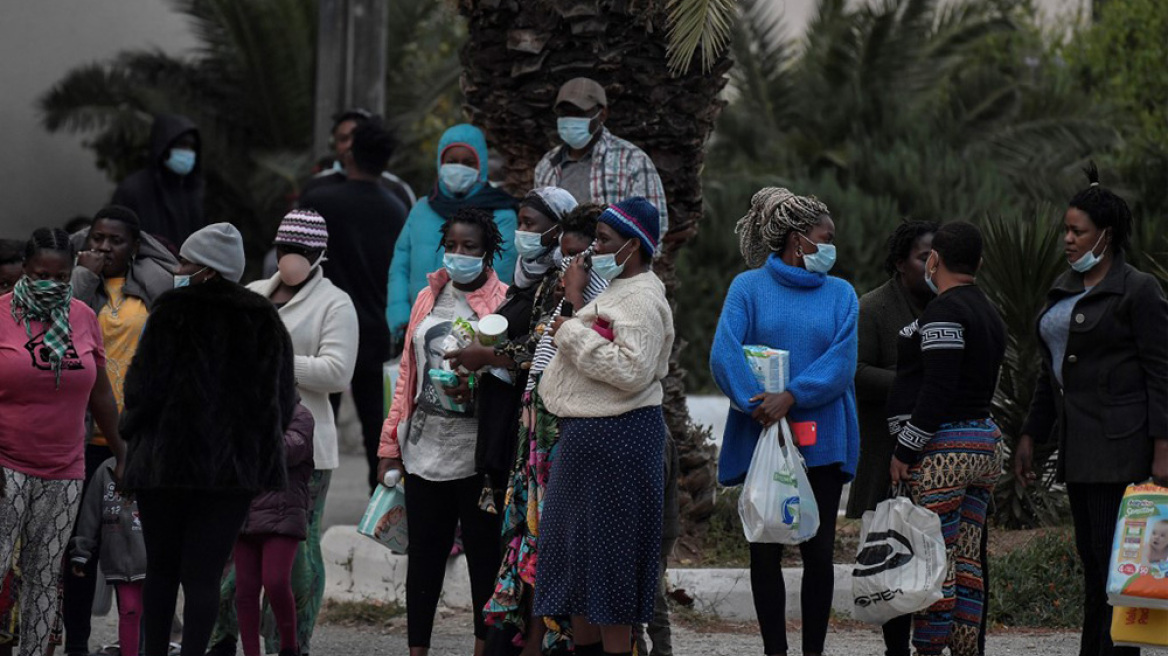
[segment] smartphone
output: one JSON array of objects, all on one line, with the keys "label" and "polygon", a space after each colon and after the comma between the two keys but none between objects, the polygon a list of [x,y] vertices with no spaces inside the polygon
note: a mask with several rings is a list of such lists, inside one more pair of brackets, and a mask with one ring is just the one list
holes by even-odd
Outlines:
[{"label": "smartphone", "polygon": [[560,316],[567,318],[571,318],[574,314],[574,307],[572,303],[564,299],[561,304]]}]

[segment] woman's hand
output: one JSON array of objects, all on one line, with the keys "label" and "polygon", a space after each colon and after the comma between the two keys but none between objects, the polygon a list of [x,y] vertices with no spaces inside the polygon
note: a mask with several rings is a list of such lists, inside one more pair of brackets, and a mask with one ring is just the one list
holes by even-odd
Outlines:
[{"label": "woman's hand", "polygon": [[891,461],[890,468],[891,485],[897,485],[901,483],[907,483],[911,478],[909,471],[910,465],[902,461],[893,454]]},{"label": "woman's hand", "polygon": [[470,402],[472,398],[472,391],[469,385],[469,376],[458,376],[459,383],[457,386],[441,388],[441,391],[456,403],[461,404],[465,404]]},{"label": "woman's hand", "polygon": [[85,578],[86,574],[83,566],[77,563],[72,563],[71,568],[72,574],[76,577],[81,578]]},{"label": "woman's hand", "polygon": [[1029,435],[1024,434],[1019,437],[1014,449],[1014,457],[1013,470],[1016,479],[1024,488],[1034,482],[1036,476],[1033,470],[1033,438]]},{"label": "woman's hand", "polygon": [[105,265],[106,258],[104,254],[100,252],[91,250],[85,250],[79,252],[77,256],[77,265],[89,270],[95,274],[100,275]]},{"label": "woman's hand", "polygon": [[1154,439],[1154,453],[1152,467],[1152,474],[1153,482],[1163,487],[1168,487],[1168,440],[1162,439]]},{"label": "woman's hand", "polygon": [[474,343],[464,348],[446,353],[446,358],[450,363],[452,369],[457,370],[462,368],[468,371],[477,371],[489,366],[496,366],[498,357],[493,348],[487,347]]},{"label": "woman's hand", "polygon": [[398,470],[404,478],[405,472],[404,464],[400,458],[381,458],[378,465],[377,480],[379,484],[384,480],[386,474],[392,469]]},{"label": "woman's hand", "polygon": [[761,393],[751,398],[750,402],[762,401],[752,413],[752,418],[765,427],[771,426],[787,416],[788,412],[795,404],[795,399],[790,392],[785,391],[777,394],[771,393]]},{"label": "woman's hand", "polygon": [[588,283],[590,275],[588,269],[585,265],[585,255],[577,255],[565,272],[562,279],[564,287],[564,299],[572,304],[577,310],[585,305],[583,295]]},{"label": "woman's hand", "polygon": [[560,328],[564,323],[570,319],[570,317],[559,316],[554,319],[549,328],[550,335],[555,336]]}]

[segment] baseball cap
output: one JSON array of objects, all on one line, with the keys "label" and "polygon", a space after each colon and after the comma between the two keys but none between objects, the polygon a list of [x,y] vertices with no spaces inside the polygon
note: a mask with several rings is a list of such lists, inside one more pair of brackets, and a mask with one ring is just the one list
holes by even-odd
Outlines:
[{"label": "baseball cap", "polygon": [[586,111],[598,106],[607,107],[607,100],[605,90],[598,82],[586,77],[579,77],[568,81],[559,90],[556,101],[556,105],[566,102]]}]

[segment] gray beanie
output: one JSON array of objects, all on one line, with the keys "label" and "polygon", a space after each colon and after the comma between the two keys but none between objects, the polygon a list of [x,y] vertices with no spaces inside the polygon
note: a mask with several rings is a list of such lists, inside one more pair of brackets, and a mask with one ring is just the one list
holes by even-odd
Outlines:
[{"label": "gray beanie", "polygon": [[207,267],[217,272],[224,278],[237,283],[241,280],[245,265],[245,257],[242,236],[235,226],[225,222],[209,225],[190,235],[183,244],[179,253],[187,261]]}]

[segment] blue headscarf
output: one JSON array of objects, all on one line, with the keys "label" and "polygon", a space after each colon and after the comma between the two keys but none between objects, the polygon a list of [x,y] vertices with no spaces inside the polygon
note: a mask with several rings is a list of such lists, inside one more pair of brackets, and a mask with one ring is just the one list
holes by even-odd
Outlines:
[{"label": "blue headscarf", "polygon": [[469,148],[475,152],[478,162],[479,180],[465,195],[457,196],[449,191],[439,178],[429,198],[429,206],[439,215],[445,219],[449,219],[459,210],[465,207],[472,207],[492,211],[502,209],[516,209],[518,201],[507,193],[490,185],[487,181],[488,177],[487,163],[489,155],[485,136],[479,128],[469,124],[458,124],[448,129],[440,139],[437,156],[436,168],[440,168],[444,154],[451,148],[461,146]]}]

